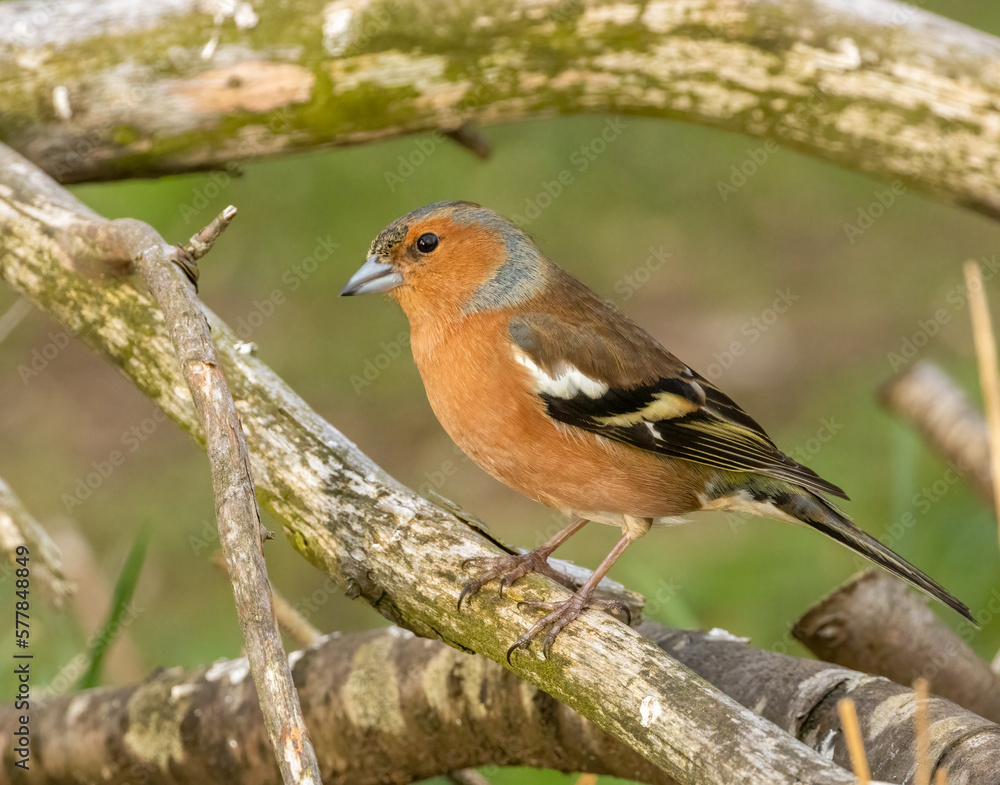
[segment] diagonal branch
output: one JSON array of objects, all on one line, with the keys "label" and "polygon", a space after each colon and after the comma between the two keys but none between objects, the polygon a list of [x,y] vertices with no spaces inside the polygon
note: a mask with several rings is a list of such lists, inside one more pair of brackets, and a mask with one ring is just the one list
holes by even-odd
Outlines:
[{"label": "diagonal branch", "polygon": [[[260,499],[283,523],[292,545],[355,597],[363,597],[386,617],[415,632],[502,662],[507,647],[531,624],[531,617],[517,609],[517,600],[565,598],[566,590],[539,576],[530,576],[502,598],[485,592],[461,613],[455,605],[466,559],[496,553],[496,546],[473,527],[401,486],[314,412],[263,363],[237,350],[235,335],[213,315],[206,312],[219,357],[243,423]],[[854,778],[847,772],[708,685],[637,632],[605,614],[588,613],[565,631],[549,660],[515,656],[513,671],[574,709],[681,782],[702,784],[722,782],[846,785]],[[148,296],[125,282],[88,280],[77,271],[107,255],[101,238],[111,231],[14,152],[0,146],[0,231],[6,238],[0,273],[5,281],[109,359],[202,444],[205,432],[193,409],[160,312]]]}]

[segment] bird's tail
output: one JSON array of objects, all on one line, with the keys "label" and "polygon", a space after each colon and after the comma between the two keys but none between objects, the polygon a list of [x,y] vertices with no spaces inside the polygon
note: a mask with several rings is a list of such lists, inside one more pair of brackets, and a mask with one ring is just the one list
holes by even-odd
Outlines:
[{"label": "bird's tail", "polygon": [[751,511],[758,515],[803,523],[817,530],[902,579],[951,608],[973,623],[977,623],[969,608],[923,572],[854,524],[830,502],[810,492],[782,481],[779,488],[754,489],[750,504],[745,501],[746,490],[744,486],[742,503],[734,503],[731,508]]}]

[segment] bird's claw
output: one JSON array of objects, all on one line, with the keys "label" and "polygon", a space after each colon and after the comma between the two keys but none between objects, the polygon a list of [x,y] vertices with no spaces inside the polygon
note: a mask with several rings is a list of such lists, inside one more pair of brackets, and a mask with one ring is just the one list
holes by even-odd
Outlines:
[{"label": "bird's claw", "polygon": [[463,588],[458,601],[459,611],[465,598],[474,594],[491,581],[499,578],[499,594],[502,598],[504,590],[520,578],[532,572],[538,572],[554,577],[555,571],[548,565],[546,555],[532,551],[527,553],[496,557],[474,557],[463,562],[463,567],[476,563],[492,563],[491,567],[478,577],[467,583]]},{"label": "bird's claw", "polygon": [[508,664],[512,664],[511,659],[513,652],[520,648],[527,649],[533,639],[547,626],[552,625],[542,642],[542,649],[543,657],[547,659],[557,635],[568,623],[580,615],[583,609],[566,609],[572,600],[560,604],[560,607],[538,620],[529,630],[522,634],[506,652],[506,659]]},{"label": "bird's claw", "polygon": [[[619,600],[590,597],[584,604],[584,609],[596,609],[601,610],[620,619],[630,627],[632,620],[631,610],[627,604]],[[552,601],[533,601],[527,600],[518,602],[518,609],[534,609],[555,610],[565,603]]]},{"label": "bird's claw", "polygon": [[518,603],[518,609],[540,608],[552,611],[539,620],[527,631],[519,637],[507,651],[506,656],[507,662],[511,665],[511,656],[516,649],[527,649],[533,639],[545,628],[550,628],[542,642],[543,657],[548,658],[556,638],[561,630],[570,622],[577,618],[585,609],[594,608],[604,611],[616,616],[623,616],[627,623],[631,625],[631,613],[627,605],[617,600],[595,599],[574,594],[570,599],[562,602],[542,601],[523,601]]},{"label": "bird's claw", "polygon": [[[526,649],[530,643],[539,633],[548,628],[542,644],[543,655],[547,658],[558,633],[587,608],[595,608],[612,614],[631,624],[631,612],[627,605],[617,600],[597,599],[590,596],[590,590],[578,590],[570,599],[561,602],[523,601],[518,603],[518,609],[537,608],[551,611],[540,619],[507,650],[506,658],[509,665],[514,651],[520,648]],[[565,585],[568,577],[553,569],[548,563],[546,552],[539,549],[531,552],[497,557],[476,557],[466,560],[463,565],[488,562],[492,565],[481,575],[465,584],[458,599],[458,611],[466,598],[474,594],[492,580],[498,579],[499,596],[503,597],[504,591],[520,578],[532,572],[542,573]]]},{"label": "bird's claw", "polygon": [[464,560],[461,564],[462,569],[464,570],[476,564],[489,563],[494,561],[498,558],[503,558],[505,557],[487,556],[476,556]]}]

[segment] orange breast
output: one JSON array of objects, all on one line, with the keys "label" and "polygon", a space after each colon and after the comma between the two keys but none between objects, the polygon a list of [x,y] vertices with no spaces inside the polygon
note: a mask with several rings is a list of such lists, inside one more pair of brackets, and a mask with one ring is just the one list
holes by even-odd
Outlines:
[{"label": "orange breast", "polygon": [[576,428],[555,423],[546,415],[544,402],[530,390],[529,371],[515,361],[506,333],[506,317],[496,313],[481,313],[466,318],[458,328],[445,335],[412,333],[412,349],[432,408],[447,433],[466,454],[492,476],[525,495],[562,511],[621,513],[652,518],[680,515],[700,508],[697,494],[704,488],[707,471],[695,464],[671,459],[627,445],[616,443]]}]

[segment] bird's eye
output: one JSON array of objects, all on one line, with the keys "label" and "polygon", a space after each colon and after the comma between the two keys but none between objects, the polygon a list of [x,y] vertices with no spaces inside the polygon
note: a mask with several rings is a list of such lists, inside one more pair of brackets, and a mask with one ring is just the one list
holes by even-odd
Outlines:
[{"label": "bird's eye", "polygon": [[417,249],[422,253],[430,253],[438,247],[439,241],[438,236],[432,233],[425,233],[418,238],[416,242]]}]

